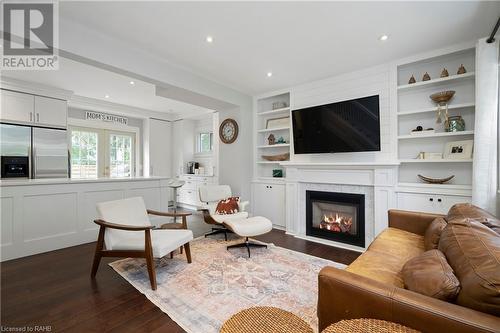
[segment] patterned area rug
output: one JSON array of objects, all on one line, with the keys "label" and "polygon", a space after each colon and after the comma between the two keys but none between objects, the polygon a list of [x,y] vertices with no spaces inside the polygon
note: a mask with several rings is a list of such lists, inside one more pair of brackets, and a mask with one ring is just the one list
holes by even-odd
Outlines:
[{"label": "patterned area rug", "polygon": [[254,306],[275,306],[295,313],[317,330],[316,308],[317,304],[317,278],[319,270],[325,266],[346,267],[341,264],[297,252],[269,244],[268,249],[260,248],[253,249],[251,258],[247,257],[246,248],[226,250],[226,246],[243,241],[240,239],[227,242],[208,238],[199,238],[191,242],[193,264],[188,264],[184,255],[178,254],[172,259],[167,257],[157,261],[156,269],[158,286],[156,292],[151,289],[144,259],[126,259],[113,262],[109,265],[185,330],[190,333],[206,333],[219,332],[221,326],[233,314],[243,309]]}]

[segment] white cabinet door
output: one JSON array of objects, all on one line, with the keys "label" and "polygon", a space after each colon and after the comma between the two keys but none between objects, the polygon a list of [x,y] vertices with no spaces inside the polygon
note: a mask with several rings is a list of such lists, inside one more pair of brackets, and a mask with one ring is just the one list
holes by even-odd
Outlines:
[{"label": "white cabinet door", "polygon": [[2,121],[8,121],[18,123],[30,123],[34,121],[34,96],[32,95],[21,93],[4,90],[1,90],[1,105],[0,116]]},{"label": "white cabinet door", "polygon": [[149,149],[150,167],[150,175],[155,176],[162,176],[171,177],[172,160],[171,149],[171,140],[172,136],[171,129],[171,122],[153,119],[149,119],[150,123]]},{"label": "white cabinet door", "polygon": [[285,186],[280,184],[255,183],[253,186],[253,200],[252,204],[254,216],[262,216],[271,220],[274,226],[285,227]]},{"label": "white cabinet door", "polygon": [[67,127],[67,101],[45,97],[39,96],[35,96],[34,107],[35,114],[34,118],[34,122],[38,125],[48,126],[52,127],[65,128]]},{"label": "white cabinet door", "polygon": [[452,205],[459,203],[467,203],[471,202],[471,197],[434,194],[414,193],[397,193],[398,209],[421,212],[435,213],[438,214],[446,214]]}]

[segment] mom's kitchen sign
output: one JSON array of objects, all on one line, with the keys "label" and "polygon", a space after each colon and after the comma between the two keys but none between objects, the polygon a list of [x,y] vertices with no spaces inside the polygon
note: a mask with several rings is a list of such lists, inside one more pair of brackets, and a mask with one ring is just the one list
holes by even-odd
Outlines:
[{"label": "mom's kitchen sign", "polygon": [[128,119],[129,118],[100,112],[86,111],[85,114],[85,119],[88,120],[93,120],[117,124],[126,125],[128,124]]}]

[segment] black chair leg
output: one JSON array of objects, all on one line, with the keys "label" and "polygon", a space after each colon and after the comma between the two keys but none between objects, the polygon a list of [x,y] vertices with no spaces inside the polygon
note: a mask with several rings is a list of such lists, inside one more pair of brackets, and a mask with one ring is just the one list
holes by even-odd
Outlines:
[{"label": "black chair leg", "polygon": [[227,246],[227,250],[231,249],[232,248],[237,248],[246,247],[248,252],[248,256],[250,259],[251,254],[250,249],[251,247],[258,248],[267,248],[267,246],[266,244],[262,244],[251,242],[249,240],[247,236],[245,239],[245,242]]},{"label": "black chair leg", "polygon": [[223,233],[226,241],[228,240],[227,233],[232,231],[225,228],[212,228],[212,231],[208,233],[204,234],[205,238],[208,236],[219,234]]}]

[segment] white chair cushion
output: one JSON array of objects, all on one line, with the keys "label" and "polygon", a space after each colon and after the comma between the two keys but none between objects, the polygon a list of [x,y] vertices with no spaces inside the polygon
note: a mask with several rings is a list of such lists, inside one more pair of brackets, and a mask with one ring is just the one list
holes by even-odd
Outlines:
[{"label": "white chair cushion", "polygon": [[238,235],[244,237],[249,237],[261,235],[271,231],[272,229],[272,223],[269,219],[260,216],[250,217],[252,218],[231,220],[225,222],[232,231]]},{"label": "white chair cushion", "polygon": [[[152,230],[151,232],[153,255],[156,258],[161,258],[183,245],[193,240],[193,234],[191,230],[186,230],[174,229],[164,230],[158,229],[160,230]],[[112,245],[114,246],[110,250],[145,250],[145,232],[136,231],[132,236],[120,239]]]},{"label": "white chair cushion", "polygon": [[208,185],[206,186],[201,186],[199,189],[199,197],[201,202],[208,203],[213,202],[217,202],[221,200],[226,199],[232,196],[231,188],[227,185]]},{"label": "white chair cushion", "polygon": [[[142,197],[132,197],[132,198],[103,202],[97,204],[97,209],[99,218],[107,222],[132,226],[151,226],[146,207]],[[131,236],[138,232],[132,231],[126,231],[107,228],[105,234],[105,244],[108,249],[114,247],[115,242]]]},{"label": "white chair cushion", "polygon": [[220,223],[224,223],[231,220],[239,220],[248,218],[248,212],[237,212],[239,213],[231,214],[224,214],[226,215],[218,214],[211,214],[211,216],[216,222]]}]

